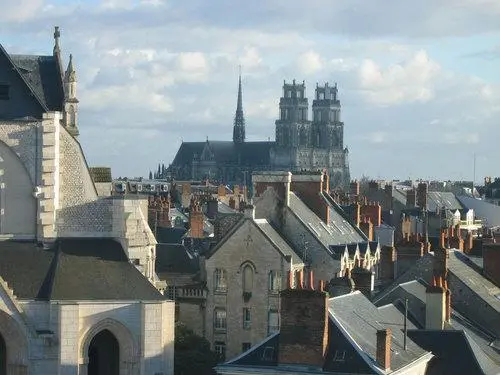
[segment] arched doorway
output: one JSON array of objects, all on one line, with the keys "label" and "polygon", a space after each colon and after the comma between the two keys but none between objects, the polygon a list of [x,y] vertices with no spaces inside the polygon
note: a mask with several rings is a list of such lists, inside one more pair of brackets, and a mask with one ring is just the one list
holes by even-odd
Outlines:
[{"label": "arched doorway", "polygon": [[4,339],[2,335],[0,333],[0,375],[6,375],[7,373],[7,361],[6,344]]},{"label": "arched doorway", "polygon": [[88,375],[119,375],[119,366],[120,362],[119,353],[119,345],[117,339],[109,330],[105,329],[96,334],[91,341],[89,346],[88,353],[89,362],[88,363]]}]

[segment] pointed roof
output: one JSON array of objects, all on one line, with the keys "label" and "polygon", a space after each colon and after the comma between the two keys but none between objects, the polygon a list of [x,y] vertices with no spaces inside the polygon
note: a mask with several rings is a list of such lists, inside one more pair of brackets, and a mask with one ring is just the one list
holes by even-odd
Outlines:
[{"label": "pointed roof", "polygon": [[70,53],[68,66],[65,73],[65,78],[68,82],[72,82],[76,81],[76,73],[73,65],[73,61],[72,54],[71,55]]},{"label": "pointed roof", "polygon": [[241,70],[239,76],[238,89],[237,108],[235,114],[233,132],[233,141],[236,143],[243,143],[245,139],[245,121],[243,112],[242,97]]}]

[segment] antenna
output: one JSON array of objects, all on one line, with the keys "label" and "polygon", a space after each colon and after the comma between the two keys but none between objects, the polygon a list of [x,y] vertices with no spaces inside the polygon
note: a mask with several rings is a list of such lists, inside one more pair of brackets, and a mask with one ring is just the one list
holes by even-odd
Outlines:
[{"label": "antenna", "polygon": [[474,192],[476,173],[476,155],[474,152],[473,157],[473,173],[472,190],[472,196],[474,199]]},{"label": "antenna", "polygon": [[404,326],[404,349],[406,352],[407,348],[407,326],[408,308],[408,298],[405,298],[405,307]]}]

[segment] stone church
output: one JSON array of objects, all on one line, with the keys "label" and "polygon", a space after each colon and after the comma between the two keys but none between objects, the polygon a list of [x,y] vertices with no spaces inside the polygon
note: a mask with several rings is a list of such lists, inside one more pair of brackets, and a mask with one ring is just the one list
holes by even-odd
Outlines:
[{"label": "stone church", "polygon": [[344,145],[344,124],[341,120],[341,106],[338,96],[337,84],[331,86],[327,83],[323,86],[317,85],[312,106],[312,121],[309,115],[309,105],[304,82],[298,84],[294,79],[291,84],[284,82],[282,96],[279,103],[279,118],[275,123],[275,141],[266,141],[252,142],[246,141],[245,130],[246,125],[243,111],[241,75],[239,80],[237,104],[233,129],[233,141],[227,141],[183,142],[168,169],[169,175],[176,180],[199,180],[208,179],[229,185],[250,183],[251,173],[255,171],[278,170],[296,171],[309,170],[326,170],[330,176],[331,187],[347,187],[350,179],[348,156],[348,149]]},{"label": "stone church", "polygon": [[156,242],[147,222],[147,200],[102,196],[111,191],[111,176],[106,190],[96,188],[106,182],[94,180],[79,141],[77,79],[73,58],[69,58],[67,69],[63,69],[60,45],[60,32],[56,26],[53,53],[47,56],[8,54],[0,44],[0,375],[51,374],[91,375],[106,374],[112,375],[173,374],[174,306],[158,291],[161,286],[155,272]]}]

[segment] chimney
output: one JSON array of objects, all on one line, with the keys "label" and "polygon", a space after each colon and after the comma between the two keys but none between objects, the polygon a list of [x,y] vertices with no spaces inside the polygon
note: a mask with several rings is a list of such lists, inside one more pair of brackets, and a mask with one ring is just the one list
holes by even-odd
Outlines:
[{"label": "chimney", "polygon": [[329,193],[330,189],[329,180],[329,176],[327,171],[325,170],[323,170],[323,181],[322,190],[326,192],[327,193]]},{"label": "chimney", "polygon": [[207,200],[207,212],[206,214],[209,219],[214,219],[216,216],[218,212],[218,200],[214,198]]},{"label": "chimney", "polygon": [[498,287],[500,287],[500,243],[483,243],[483,271],[485,276]]},{"label": "chimney", "polygon": [[373,181],[369,181],[368,186],[369,193],[372,193],[369,195],[372,195],[378,191],[379,185],[377,181],[371,180]]},{"label": "chimney", "polygon": [[[315,367],[321,369],[324,364],[328,343],[328,328],[329,324],[328,309],[328,298],[322,287],[323,283],[320,283],[320,289],[315,291],[312,287],[313,281],[311,280],[302,289],[293,289],[289,287],[280,293],[281,309],[281,321],[279,341],[278,364],[298,365]],[[293,278],[289,276],[289,280]]]},{"label": "chimney", "polygon": [[449,251],[446,249],[437,249],[434,251],[433,266],[433,275],[440,278],[445,280],[447,279],[448,265]]},{"label": "chimney", "polygon": [[351,205],[352,211],[352,219],[355,225],[359,227],[361,220],[361,205],[358,203],[354,203]]},{"label": "chimney", "polygon": [[285,206],[289,206],[289,201],[291,178],[292,175],[291,172],[274,171],[272,172],[257,172],[252,174],[252,178],[253,190],[254,197],[259,197],[268,189],[273,189],[278,197],[284,202]]},{"label": "chimney", "polygon": [[436,285],[431,285],[426,288],[426,313],[425,328],[433,330],[441,330],[444,328],[444,324],[446,320],[446,292],[441,285],[441,278],[437,278],[438,282],[432,282]]},{"label": "chimney", "polygon": [[222,184],[221,183],[218,187],[218,197],[219,199],[225,197],[226,195],[226,189],[224,185]]},{"label": "chimney", "polygon": [[396,252],[396,248],[392,246],[382,246],[380,253],[380,279],[385,280],[393,280],[395,275],[395,268],[396,256],[397,256]]},{"label": "chimney", "polygon": [[408,189],[406,196],[406,205],[408,208],[412,208],[416,206],[416,193],[414,188],[413,188],[409,190]]},{"label": "chimney", "polygon": [[190,234],[192,238],[204,238],[204,216],[199,202],[193,199],[191,204],[189,220],[190,226]]},{"label": "chimney", "polygon": [[356,197],[359,196],[360,192],[360,184],[357,180],[350,182],[350,194],[352,197]]},{"label": "chimney", "polygon": [[472,252],[474,245],[472,232],[468,231],[465,238],[463,246],[463,249],[466,254],[470,254]]},{"label": "chimney", "polygon": [[234,185],[233,187],[233,191],[235,198],[236,200],[240,194],[240,186],[238,185]]},{"label": "chimney", "polygon": [[367,237],[369,241],[373,241],[374,235],[374,227],[372,223],[370,218],[366,218],[366,216],[361,223],[360,222],[359,227]]},{"label": "chimney", "polygon": [[191,200],[191,186],[189,182],[182,184],[182,188],[181,201],[182,207],[184,207],[186,208],[190,206]]},{"label": "chimney", "polygon": [[386,184],[384,188],[384,209],[387,210],[392,210],[393,208],[393,188],[392,184]]},{"label": "chimney", "polygon": [[376,355],[376,359],[380,367],[385,371],[390,370],[391,366],[391,350],[392,332],[390,328],[381,330],[377,330]]},{"label": "chimney", "polygon": [[373,226],[377,227],[381,225],[382,221],[382,209],[379,203],[373,202],[369,202],[368,204],[362,205],[360,211],[361,217],[365,217],[370,218],[371,222],[372,222]]},{"label": "chimney", "polygon": [[232,195],[229,199],[229,207],[233,209],[236,209],[236,202],[233,196]]},{"label": "chimney", "polygon": [[325,199],[321,194],[323,191],[323,185],[324,175],[320,172],[304,172],[306,173],[292,175],[291,180],[291,190],[298,195],[301,200],[327,225],[329,222],[329,207]]},{"label": "chimney", "polygon": [[423,182],[422,182],[418,184],[417,188],[416,199],[416,203],[418,207],[422,209],[426,209],[427,207],[427,196],[428,188],[427,183]]}]

